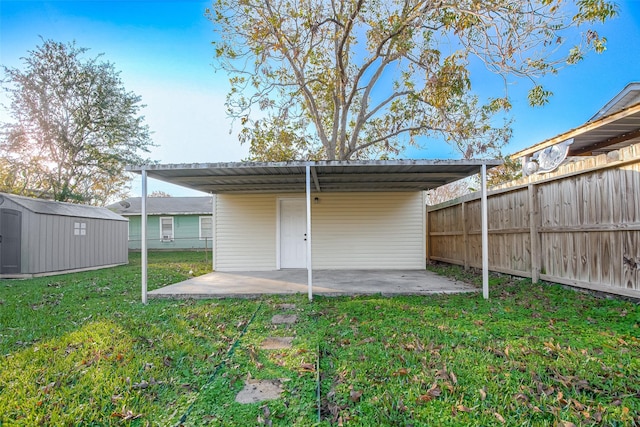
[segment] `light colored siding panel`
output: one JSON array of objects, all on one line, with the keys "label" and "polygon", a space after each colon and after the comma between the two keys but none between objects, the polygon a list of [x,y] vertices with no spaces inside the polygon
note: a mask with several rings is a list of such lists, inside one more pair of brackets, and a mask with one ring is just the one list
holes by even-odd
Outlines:
[{"label": "light colored siding panel", "polygon": [[312,205],[312,228],[314,269],[421,269],[425,267],[424,248],[424,209],[423,196],[421,192],[402,193],[386,193],[353,193],[313,194],[319,198],[319,203]]},{"label": "light colored siding panel", "polygon": [[54,263],[55,247],[56,249],[55,241],[55,237],[56,231],[59,226],[59,217],[51,215],[44,216],[46,225],[45,229],[46,237],[46,246],[45,255],[46,259],[45,266],[45,271],[55,271],[53,267]]},{"label": "light colored siding panel", "polygon": [[[312,228],[314,269],[421,269],[425,267],[425,241],[424,230],[425,208],[422,192],[400,193],[386,193],[315,193],[312,197],[318,197],[319,203],[312,203]],[[266,195],[218,195],[216,206],[215,237],[215,254],[216,269],[220,271],[249,270],[270,270],[276,268],[276,231],[278,194]],[[281,197],[304,197],[303,194],[287,195]]]},{"label": "light colored siding panel", "polygon": [[39,238],[41,230],[40,227],[39,218],[34,214],[28,211],[21,209],[22,213],[22,254],[22,273],[28,273],[37,268],[39,255]]},{"label": "light colored siding panel", "polygon": [[128,243],[129,249],[141,249],[141,216],[128,216],[129,222],[129,228],[128,232],[129,238]]},{"label": "light colored siding panel", "polygon": [[59,250],[58,258],[60,265],[60,269],[62,270],[71,269],[71,258],[69,252],[69,246],[70,236],[73,232],[72,226],[73,226],[70,220],[64,217],[59,232],[58,238],[60,243]]},{"label": "light colored siding panel", "polygon": [[47,225],[46,216],[42,215],[37,215],[37,219],[39,223],[40,232],[38,235],[39,240],[36,244],[35,248],[38,248],[34,251],[38,253],[38,256],[35,263],[34,268],[31,272],[39,272],[46,271],[46,263],[47,241]]},{"label": "light colored siding panel", "polygon": [[87,234],[87,241],[90,246],[90,254],[89,265],[102,265],[102,258],[100,257],[101,247],[105,244],[105,240],[101,240],[102,236],[102,226],[101,221],[97,220],[91,220],[89,223],[90,228]]},{"label": "light colored siding panel", "polygon": [[216,248],[214,252],[216,267],[217,271],[260,270],[276,270],[276,195],[225,195],[219,194],[217,198],[216,215]]}]

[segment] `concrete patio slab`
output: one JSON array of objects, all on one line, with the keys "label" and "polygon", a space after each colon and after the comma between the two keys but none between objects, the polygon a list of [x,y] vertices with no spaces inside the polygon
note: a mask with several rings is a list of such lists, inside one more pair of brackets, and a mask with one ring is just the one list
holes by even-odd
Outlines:
[{"label": "concrete patio slab", "polygon": [[[479,289],[466,283],[453,280],[426,270],[314,270],[313,275],[313,294],[329,296],[379,294],[390,296],[395,295],[418,295],[478,292]],[[214,272],[148,292],[149,298],[256,298],[266,294],[307,294],[307,270],[278,270],[276,271],[230,272]]]}]

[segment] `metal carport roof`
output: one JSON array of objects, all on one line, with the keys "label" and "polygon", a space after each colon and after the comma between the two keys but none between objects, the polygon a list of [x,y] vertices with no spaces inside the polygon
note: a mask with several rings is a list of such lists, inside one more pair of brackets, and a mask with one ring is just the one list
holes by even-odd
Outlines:
[{"label": "metal carport roof", "polygon": [[479,173],[483,164],[490,168],[501,164],[500,160],[379,160],[375,161],[347,161],[222,163],[149,165],[145,166],[130,166],[127,170],[139,173],[144,169],[149,177],[207,193],[262,193],[285,192],[305,192],[305,167],[310,166],[312,191],[319,192],[372,191],[415,191],[428,190]]}]

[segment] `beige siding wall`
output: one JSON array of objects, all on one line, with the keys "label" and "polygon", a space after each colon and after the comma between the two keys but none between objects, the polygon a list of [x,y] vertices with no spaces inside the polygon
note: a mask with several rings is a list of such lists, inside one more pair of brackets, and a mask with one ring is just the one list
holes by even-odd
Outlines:
[{"label": "beige siding wall", "polygon": [[[422,269],[425,265],[425,204],[422,192],[396,193],[319,193],[312,195],[319,198],[319,203],[312,205],[312,227],[314,268],[321,269]],[[272,270],[277,268],[277,206],[279,197],[304,197],[304,194],[265,195],[218,195],[215,212],[215,266],[218,271],[251,270]]]},{"label": "beige siding wall", "polygon": [[425,268],[424,240],[425,206],[422,192],[400,193],[351,193],[317,194],[320,203],[312,205],[312,226],[314,269],[420,269]]},{"label": "beige siding wall", "polygon": [[219,194],[216,199],[215,220],[215,268],[219,271],[257,270],[276,270],[276,195],[229,195]]}]

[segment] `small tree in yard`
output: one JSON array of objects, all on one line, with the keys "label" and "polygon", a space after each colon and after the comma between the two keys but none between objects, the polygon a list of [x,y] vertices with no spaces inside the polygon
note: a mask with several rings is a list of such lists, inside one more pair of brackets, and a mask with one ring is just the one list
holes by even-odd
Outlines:
[{"label": "small tree in yard", "polygon": [[122,197],[128,181],[124,168],[126,164],[138,164],[147,162],[139,153],[147,152],[152,145],[148,128],[139,112],[143,106],[139,96],[125,90],[118,73],[111,63],[99,61],[100,56],[90,59],[82,58],[88,49],[76,47],[75,43],[66,44],[47,40],[23,59],[24,69],[2,67],[9,96],[12,122],[3,124],[0,142],[0,185],[3,191],[58,200],[103,205],[110,199]]},{"label": "small tree in yard", "polygon": [[536,82],[541,75],[556,73],[562,66],[579,62],[586,50],[604,51],[606,40],[591,28],[584,28],[582,40],[572,47],[564,49],[566,38],[576,35],[576,28],[605,21],[617,14],[615,5],[605,0],[494,0],[215,0],[212,9],[207,12],[218,33],[215,44],[218,66],[230,75],[231,89],[228,98],[228,113],[241,122],[240,142],[249,143],[251,160],[329,159],[384,158],[398,153],[408,144],[418,144],[421,137],[443,138],[460,150],[462,157],[495,154],[510,137],[509,122],[496,125],[496,114],[509,110],[510,102],[506,92],[483,104],[471,91],[471,64],[481,63],[504,78],[521,77],[532,80],[529,100],[532,105],[544,105],[551,94]]}]

